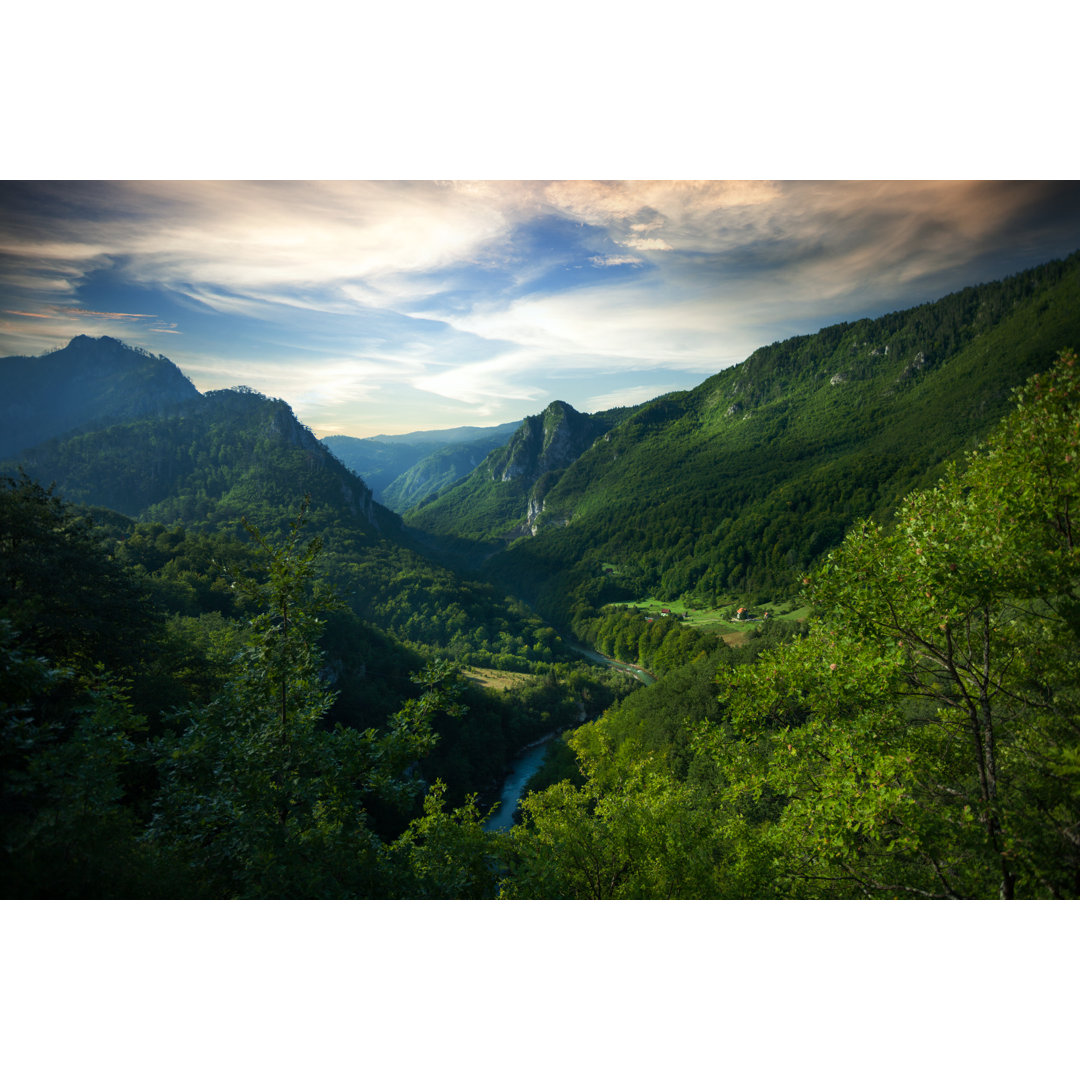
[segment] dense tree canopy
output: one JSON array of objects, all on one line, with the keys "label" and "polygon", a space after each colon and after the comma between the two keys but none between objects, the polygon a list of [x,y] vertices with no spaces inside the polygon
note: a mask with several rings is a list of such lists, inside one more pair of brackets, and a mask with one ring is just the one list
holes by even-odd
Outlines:
[{"label": "dense tree canopy", "polygon": [[[1080,896],[1080,566],[1076,514],[1080,499],[1080,376],[1075,355],[1067,351],[1048,374],[1031,379],[996,436],[933,489],[910,495],[889,527],[862,521],[807,586],[818,611],[807,636],[790,639],[750,664],[718,669],[719,716],[689,706],[681,717],[657,694],[655,707],[620,706],[572,739],[587,781],[579,791],[567,782],[525,800],[525,823],[514,832],[524,873],[510,878],[519,895],[673,895],[671,881],[681,881],[682,894],[695,896],[1026,898]],[[704,858],[708,874],[690,859],[690,851]]]}]

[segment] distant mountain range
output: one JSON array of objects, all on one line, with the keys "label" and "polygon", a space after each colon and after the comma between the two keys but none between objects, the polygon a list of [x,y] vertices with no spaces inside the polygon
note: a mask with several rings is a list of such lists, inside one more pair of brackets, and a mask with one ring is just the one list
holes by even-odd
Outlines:
[{"label": "distant mountain range", "polygon": [[305,491],[323,523],[344,523],[351,535],[424,552],[518,596],[556,624],[568,625],[572,612],[649,594],[709,603],[733,597],[765,597],[793,591],[803,571],[830,550],[859,516],[887,517],[908,491],[936,480],[946,462],[975,446],[1010,406],[1010,389],[1049,365],[1060,348],[1080,345],[1080,253],[995,283],[973,286],[938,301],[771,344],[688,391],[669,394],[635,407],[584,415],[562,401],[519,423],[357,439],[335,435],[320,442],[296,419],[287,403],[236,390],[200,394],[171,362],[109,339],[78,338],[47,357],[0,359],[6,472],[21,466],[72,501],[102,505],[140,518],[216,527],[245,515],[268,522],[293,510]]},{"label": "distant mountain range", "polygon": [[505,444],[522,422],[515,421],[492,427],[464,427],[361,438],[339,435],[326,437],[322,441],[343,463],[370,486],[376,499],[400,513],[418,504],[470,472],[492,450]]}]

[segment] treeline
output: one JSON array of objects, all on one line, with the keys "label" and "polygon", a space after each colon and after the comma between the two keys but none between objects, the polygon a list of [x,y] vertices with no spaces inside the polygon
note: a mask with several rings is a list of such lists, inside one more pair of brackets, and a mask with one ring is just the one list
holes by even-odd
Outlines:
[{"label": "treeline", "polygon": [[574,635],[601,653],[624,663],[640,666],[660,676],[698,657],[714,657],[728,647],[716,635],[704,633],[686,625],[677,617],[648,617],[628,608],[606,609],[594,618],[578,618],[573,624]]}]

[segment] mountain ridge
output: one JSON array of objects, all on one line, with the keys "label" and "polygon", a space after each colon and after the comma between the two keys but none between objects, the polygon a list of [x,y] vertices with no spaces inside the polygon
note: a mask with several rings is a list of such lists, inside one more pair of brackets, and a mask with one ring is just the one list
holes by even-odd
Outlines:
[{"label": "mountain ridge", "polygon": [[288,403],[242,387],[198,394],[167,411],[60,436],[30,448],[11,462],[42,482],[55,484],[58,493],[68,501],[105,507],[142,520],[219,523],[254,513],[253,508],[276,498],[281,506],[292,506],[306,488],[319,506],[340,505],[365,531],[396,536],[400,531],[400,518],[376,502],[366,484],[344,467],[296,417]]},{"label": "mountain ridge", "polygon": [[[484,453],[508,440],[521,422],[514,421],[486,428],[469,426],[447,429],[420,430],[402,435],[379,435],[361,438],[347,435],[328,435],[320,441],[345,465],[368,484],[379,501],[393,502],[394,509],[402,511],[412,504],[413,492],[420,490],[419,499],[429,494],[440,476],[447,477],[446,483],[450,483],[471,470],[472,465],[462,470],[451,455],[443,455],[443,451],[454,449],[462,451],[461,461],[468,461],[467,446],[476,450],[486,444]],[[412,471],[409,480],[401,479]]]},{"label": "mountain ridge", "polygon": [[93,338],[79,334],[63,347],[37,357],[11,356],[0,359],[0,458],[5,458],[52,438],[89,426],[162,412],[199,396],[198,390],[173,362],[109,337]]},{"label": "mountain ridge", "polygon": [[539,500],[495,477],[489,462],[425,506],[404,515],[407,526],[426,532],[434,544],[443,536],[502,546],[483,563],[486,578],[506,582],[547,617],[565,624],[573,605],[661,593],[669,599],[692,598],[705,605],[734,594],[748,598],[796,588],[800,573],[836,544],[859,516],[887,517],[909,490],[932,483],[945,463],[973,445],[1009,407],[1009,391],[1080,338],[1080,253],[1003,280],[962,290],[932,302],[879,317],[842,323],[757,349],[742,363],[712,375],[692,390],[670,393],[630,410],[545,484]]}]

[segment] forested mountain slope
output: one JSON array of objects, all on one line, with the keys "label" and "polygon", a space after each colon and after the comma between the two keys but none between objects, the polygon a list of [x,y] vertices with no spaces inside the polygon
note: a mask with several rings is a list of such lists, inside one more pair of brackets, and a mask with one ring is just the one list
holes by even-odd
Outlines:
[{"label": "forested mountain slope", "polygon": [[489,453],[505,445],[507,438],[505,432],[468,443],[446,445],[428,454],[398,476],[382,491],[380,501],[398,513],[403,513],[432,499],[441,492],[472,472]]},{"label": "forested mountain slope", "polygon": [[117,423],[46,442],[23,453],[15,463],[43,483],[56,483],[57,492],[69,501],[106,507],[145,520],[216,526],[246,515],[261,522],[267,515],[280,518],[281,508],[295,505],[304,492],[311,495],[314,514],[342,512],[361,532],[376,534],[397,532],[398,518],[375,502],[367,485],[338,462],[294,416],[288,404],[244,388],[199,394],[165,414]]},{"label": "forested mountain slope", "polygon": [[859,521],[807,583],[815,612],[801,633],[761,653],[753,663],[732,665],[732,651],[687,666],[577,730],[568,740],[577,758],[577,780],[569,778],[527,798],[502,896],[542,898],[1077,898],[1080,894],[1080,553],[1076,509],[1080,502],[1080,360],[1064,349],[1059,362],[1030,379],[990,438],[932,487],[911,494],[888,525]]},{"label": "forested mountain slope", "polygon": [[295,419],[288,404],[246,389],[208,392],[163,416],[148,417],[49,441],[0,466],[0,474],[15,475],[20,469],[70,502],[109,509],[139,520],[245,539],[242,518],[278,539],[306,499],[308,528],[321,537],[326,551],[324,572],[354,613],[404,641],[471,663],[520,665],[552,660],[561,650],[555,632],[492,585],[461,580],[409,546],[398,516],[373,500],[370,489]]},{"label": "forested mountain slope", "polygon": [[106,337],[96,339],[80,335],[63,348],[39,357],[15,356],[0,358],[0,459],[83,426],[157,413],[199,397],[197,389],[171,361]]},{"label": "forested mountain slope", "polygon": [[[521,423],[516,421],[492,427],[465,427],[414,432],[401,435],[379,435],[363,438],[341,435],[328,436],[322,440],[335,456],[370,486],[377,500],[401,512],[432,491],[432,481],[437,478],[448,483],[468,473],[487,452],[505,443]],[[414,473],[404,484],[398,483],[417,468],[423,476]],[[448,465],[453,462],[453,476],[448,473]],[[424,463],[430,458],[434,459],[427,468]],[[472,455],[479,456],[469,464]]]},{"label": "forested mountain slope", "polygon": [[552,402],[542,414],[527,417],[505,446],[491,452],[473,473],[439,497],[409,515],[409,524],[426,533],[485,541],[504,539],[533,533],[533,523],[543,508],[546,494],[570,465],[630,410],[617,409],[593,415],[582,414],[563,401]]},{"label": "forested mountain slope", "polygon": [[406,521],[435,533],[481,537],[522,536],[484,564],[489,579],[508,583],[550,618],[566,620],[572,608],[656,592],[674,600],[681,595],[704,604],[734,594],[751,599],[791,588],[809,565],[838,543],[857,517],[889,515],[909,491],[934,481],[943,463],[971,446],[1005,414],[1011,388],[1049,366],[1058,350],[1080,340],[1080,254],[992,284],[976,286],[906,311],[836,326],[759,349],[741,364],[711,377],[692,391],[667,395],[633,410],[538,491],[518,494],[510,515],[509,489],[488,464]]}]

